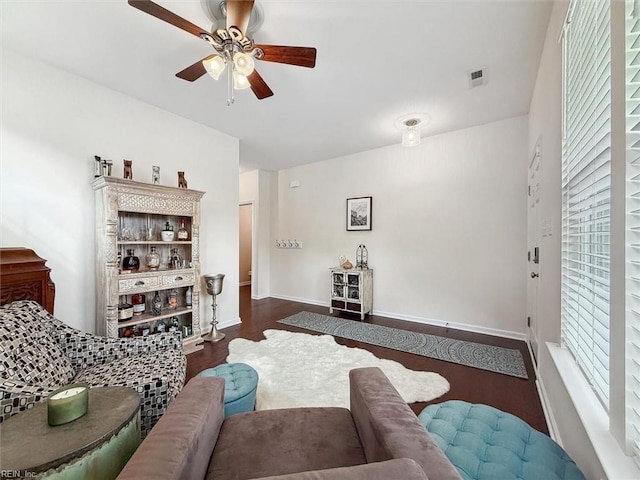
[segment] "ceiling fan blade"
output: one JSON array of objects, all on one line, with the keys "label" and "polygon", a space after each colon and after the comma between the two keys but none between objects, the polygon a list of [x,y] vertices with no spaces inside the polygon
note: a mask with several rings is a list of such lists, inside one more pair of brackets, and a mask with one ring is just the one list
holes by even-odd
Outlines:
[{"label": "ceiling fan blade", "polygon": [[254,3],[254,0],[226,0],[226,26],[228,31],[230,27],[236,26],[245,36]]},{"label": "ceiling fan blade", "polygon": [[272,96],[273,92],[256,70],[255,70],[247,77],[248,79],[252,90],[258,99],[263,99]]},{"label": "ceiling fan blade", "polygon": [[166,22],[201,38],[201,33],[208,34],[210,33],[208,31],[199,27],[179,16],[159,5],[149,0],[128,0],[129,5],[146,13]]},{"label": "ceiling fan blade", "polygon": [[316,48],[310,47],[280,46],[272,45],[255,45],[255,47],[260,49],[264,52],[264,56],[260,60],[287,64],[301,66],[310,68],[314,68],[316,60]]},{"label": "ceiling fan blade", "polygon": [[203,62],[215,56],[215,54],[204,58],[196,62],[190,66],[181,71],[176,74],[176,76],[182,79],[192,82],[198,79],[206,73],[206,70],[204,66]]}]

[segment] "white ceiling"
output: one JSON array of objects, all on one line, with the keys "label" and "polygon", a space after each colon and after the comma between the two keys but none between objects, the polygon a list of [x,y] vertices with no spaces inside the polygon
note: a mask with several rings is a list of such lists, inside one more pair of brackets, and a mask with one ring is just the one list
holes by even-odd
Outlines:
[{"label": "white ceiling", "polygon": [[[395,124],[398,118],[414,112],[426,113],[432,121],[422,129],[423,142],[429,136],[528,113],[552,2],[544,0],[448,0],[444,1],[324,0],[263,0],[264,24],[254,37],[256,43],[317,47],[317,66],[313,69],[257,61],[257,69],[276,95],[259,102],[250,90],[237,92],[235,105],[226,106],[226,83],[204,76],[193,84],[177,78],[174,74],[211,53],[211,47],[196,37],[129,6],[125,0],[66,0],[22,1],[1,0],[2,45],[240,139],[240,165],[245,169],[276,170],[398,143],[401,135]],[[159,4],[207,30],[211,26],[199,0],[155,0]],[[469,89],[468,72],[485,67],[489,83],[479,88]]]}]

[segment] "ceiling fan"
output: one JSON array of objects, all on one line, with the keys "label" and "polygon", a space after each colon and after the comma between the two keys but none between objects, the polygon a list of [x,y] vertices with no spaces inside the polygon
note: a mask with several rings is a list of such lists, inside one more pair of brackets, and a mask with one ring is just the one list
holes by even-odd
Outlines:
[{"label": "ceiling fan", "polygon": [[273,95],[272,91],[254,67],[254,59],[313,68],[316,60],[316,49],[309,47],[285,46],[254,44],[253,40],[246,35],[250,17],[254,4],[254,0],[225,0],[221,6],[226,12],[226,28],[220,28],[210,33],[159,5],[149,0],[128,0],[129,5],[198,37],[210,44],[216,52],[177,73],[176,76],[188,81],[195,81],[207,72],[217,81],[227,66],[228,94],[227,105],[234,103],[233,89],[250,88],[259,100]]}]

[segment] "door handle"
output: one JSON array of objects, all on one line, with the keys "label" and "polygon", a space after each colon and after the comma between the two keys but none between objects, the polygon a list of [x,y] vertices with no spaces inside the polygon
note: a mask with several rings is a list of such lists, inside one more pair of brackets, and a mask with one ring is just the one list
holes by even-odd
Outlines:
[{"label": "door handle", "polygon": [[531,272],[531,278],[535,278],[539,277],[539,274],[535,273],[536,272]]}]

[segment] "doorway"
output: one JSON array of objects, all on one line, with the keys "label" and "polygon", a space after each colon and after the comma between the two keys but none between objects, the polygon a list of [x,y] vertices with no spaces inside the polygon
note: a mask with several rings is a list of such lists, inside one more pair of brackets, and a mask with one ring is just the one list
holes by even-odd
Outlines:
[{"label": "doorway", "polygon": [[239,204],[239,286],[242,287],[250,286],[253,291],[253,202],[244,202]]},{"label": "doorway", "polygon": [[540,245],[541,229],[539,217],[540,213],[541,185],[541,140],[538,139],[528,167],[528,198],[527,221],[527,246],[528,250],[527,285],[527,335],[533,356],[533,360],[537,364],[539,342],[538,321],[539,284],[540,276]]}]

